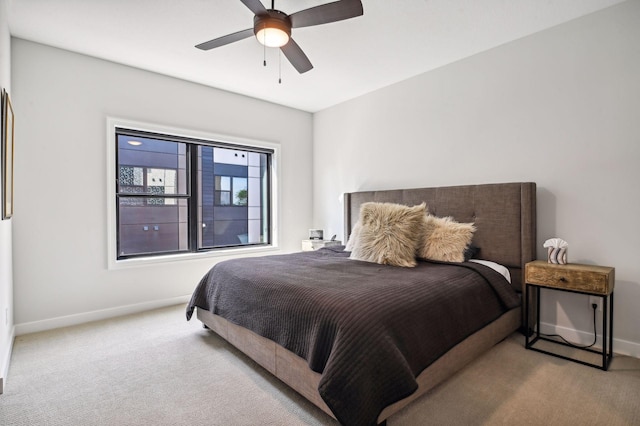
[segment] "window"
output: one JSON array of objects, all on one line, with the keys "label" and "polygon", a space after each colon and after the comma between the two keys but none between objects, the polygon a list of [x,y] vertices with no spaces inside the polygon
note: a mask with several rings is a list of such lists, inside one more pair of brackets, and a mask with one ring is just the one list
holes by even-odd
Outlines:
[{"label": "window", "polygon": [[215,205],[222,206],[227,205],[246,206],[248,201],[247,178],[243,177],[236,177],[216,175],[215,178]]},{"label": "window", "polygon": [[271,245],[271,176],[273,149],[247,146],[174,135],[134,130],[115,126],[116,185],[115,194],[117,260],[170,254],[208,251],[232,247]]}]

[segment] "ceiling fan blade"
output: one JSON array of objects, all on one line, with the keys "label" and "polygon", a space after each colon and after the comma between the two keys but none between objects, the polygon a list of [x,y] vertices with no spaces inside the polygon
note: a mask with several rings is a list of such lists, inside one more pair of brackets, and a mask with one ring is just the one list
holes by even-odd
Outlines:
[{"label": "ceiling fan blade", "polygon": [[310,8],[291,14],[290,17],[292,24],[292,28],[296,28],[305,27],[329,23],[347,19],[363,15],[363,8],[361,0],[340,0],[334,2]]},{"label": "ceiling fan blade", "polygon": [[238,32],[221,37],[196,45],[195,47],[204,50],[208,50],[228,44],[237,41],[253,36],[254,34],[253,28],[248,29],[244,30]]},{"label": "ceiling fan blade", "polygon": [[263,14],[265,14],[267,11],[263,4],[262,4],[260,0],[239,0],[256,15]]},{"label": "ceiling fan blade", "polygon": [[306,55],[299,46],[293,39],[289,39],[288,43],[280,48],[281,50],[288,60],[300,74],[304,73],[312,69],[313,66]]}]

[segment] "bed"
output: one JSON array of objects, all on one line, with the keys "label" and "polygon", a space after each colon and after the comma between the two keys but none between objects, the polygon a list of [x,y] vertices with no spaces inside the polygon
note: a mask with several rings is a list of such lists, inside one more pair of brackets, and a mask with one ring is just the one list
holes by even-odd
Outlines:
[{"label": "bed", "polygon": [[[476,224],[472,243],[480,249],[478,257],[505,266],[511,278],[510,284],[498,272],[481,264],[419,261],[415,268],[403,268],[352,260],[342,247],[290,254],[225,261],[214,266],[200,282],[187,308],[187,319],[196,311],[200,321],[325,412],[345,425],[383,424],[392,415],[440,383],[522,326],[524,322],[518,294],[522,292],[524,265],[535,258],[536,222],[536,183],[524,182],[346,193],[344,197],[344,218],[345,236],[350,236],[358,221],[361,206],[367,202],[394,203],[410,206],[426,203],[430,214]],[[361,299],[371,300],[361,312],[354,309]],[[462,299],[461,292],[471,289],[470,299]],[[355,318],[352,324],[342,321],[345,316]],[[464,312],[458,317],[449,317],[452,311]],[[431,350],[439,342],[438,350]]]}]

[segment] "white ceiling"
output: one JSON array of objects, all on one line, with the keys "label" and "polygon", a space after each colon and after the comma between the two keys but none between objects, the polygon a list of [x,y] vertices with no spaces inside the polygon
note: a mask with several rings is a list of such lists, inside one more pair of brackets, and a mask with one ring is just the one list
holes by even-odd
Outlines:
[{"label": "white ceiling", "polygon": [[[320,26],[294,29],[292,36],[305,52],[315,67],[300,76],[282,56],[282,84],[278,84],[279,57],[277,49],[266,49],[267,67],[262,66],[264,49],[253,37],[205,52],[195,48],[196,44],[253,26],[253,13],[238,0],[9,0],[9,27],[13,36],[156,72],[307,111],[314,112],[480,52],[618,3],[623,0],[363,0],[364,16]],[[329,2],[329,0],[276,0],[275,8],[290,13]],[[271,5],[269,0],[261,0],[268,9]]]}]

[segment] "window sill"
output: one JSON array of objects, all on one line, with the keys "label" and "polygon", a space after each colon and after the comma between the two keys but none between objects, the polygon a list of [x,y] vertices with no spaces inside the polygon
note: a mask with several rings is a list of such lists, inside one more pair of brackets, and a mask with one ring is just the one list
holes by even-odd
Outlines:
[{"label": "window sill", "polygon": [[115,270],[136,267],[141,267],[150,265],[165,264],[176,262],[190,261],[224,257],[231,258],[244,255],[251,255],[261,253],[279,251],[279,247],[271,245],[270,246],[248,247],[242,247],[216,250],[212,251],[194,253],[172,254],[170,255],[134,258],[121,260],[109,259],[108,270]]}]

